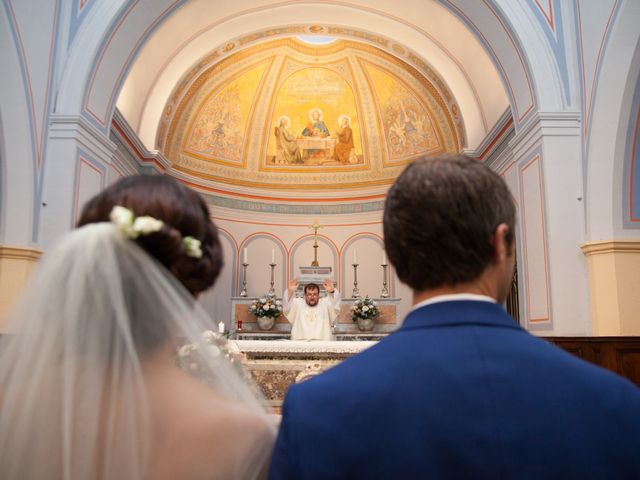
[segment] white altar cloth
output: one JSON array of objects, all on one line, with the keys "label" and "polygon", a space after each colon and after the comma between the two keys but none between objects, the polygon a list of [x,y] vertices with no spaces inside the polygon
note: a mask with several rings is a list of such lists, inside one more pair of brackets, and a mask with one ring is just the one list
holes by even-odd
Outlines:
[{"label": "white altar cloth", "polygon": [[235,343],[240,351],[244,353],[293,353],[297,354],[304,353],[325,353],[348,354],[356,354],[376,344],[378,341],[319,341],[315,340],[311,341],[275,340],[230,340]]}]

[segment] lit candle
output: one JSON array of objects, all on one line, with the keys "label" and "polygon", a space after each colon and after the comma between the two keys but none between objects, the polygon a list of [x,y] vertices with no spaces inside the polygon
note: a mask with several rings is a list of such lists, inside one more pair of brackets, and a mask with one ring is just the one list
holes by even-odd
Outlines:
[{"label": "lit candle", "polygon": [[218,324],[218,329],[219,333],[224,333],[225,329],[225,326],[223,321],[220,321]]},{"label": "lit candle", "polygon": [[275,251],[273,248],[271,251],[271,263],[274,264],[275,264]]},{"label": "lit candle", "polygon": [[357,251],[354,247],[353,256],[353,263],[356,264],[357,264]]},{"label": "lit candle", "polygon": [[244,248],[243,253],[243,263],[248,263],[248,255],[247,248]]},{"label": "lit candle", "polygon": [[383,249],[382,254],[382,264],[385,265],[387,264],[386,252]]}]

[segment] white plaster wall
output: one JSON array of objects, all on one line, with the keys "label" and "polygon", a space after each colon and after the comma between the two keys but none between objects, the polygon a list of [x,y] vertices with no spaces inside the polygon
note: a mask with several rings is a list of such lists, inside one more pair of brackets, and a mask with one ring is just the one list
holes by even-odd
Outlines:
[{"label": "white plaster wall", "polygon": [[631,110],[633,99],[640,77],[640,30],[637,25],[640,20],[640,2],[624,2],[607,44],[599,75],[593,103],[593,111],[585,149],[587,158],[587,230],[586,241],[609,240],[615,238],[636,238],[640,236],[640,230],[625,229],[623,223],[623,203],[628,201],[624,194],[628,179],[624,178],[625,151],[630,151],[627,144],[630,140],[628,136],[630,122],[635,122],[635,117]]},{"label": "white plaster wall", "polygon": [[520,290],[523,296],[523,320],[528,330],[543,335],[578,336],[591,334],[591,323],[586,262],[579,247],[584,241],[585,220],[582,193],[580,125],[579,114],[565,113],[535,114],[510,143],[519,177],[519,232],[521,261],[520,266]]},{"label": "white plaster wall", "polygon": [[0,63],[2,70],[0,77],[0,243],[26,246],[31,243],[34,217],[35,184],[37,160],[34,147],[35,141],[30,121],[30,107],[19,61],[18,48],[11,34],[5,8],[0,10]]},{"label": "white plaster wall", "polygon": [[[309,226],[316,220],[323,226],[318,232],[318,261],[321,266],[332,266],[333,275],[343,296],[350,297],[354,289],[353,258],[355,249],[358,263],[358,286],[361,296],[367,295],[378,298],[381,292],[383,279],[382,258],[382,235],[381,212],[358,215],[300,215],[254,214],[215,207],[211,207],[212,218],[222,232],[225,261],[225,267],[213,290],[206,295],[204,303],[209,312],[226,321],[230,318],[229,296],[239,294],[242,287],[242,268],[241,263],[244,259],[244,248],[248,249],[247,290],[249,298],[262,295],[270,289],[271,256],[273,250],[276,266],[274,270],[274,289],[279,297],[289,280],[298,275],[298,266],[309,266],[313,258],[313,234]],[[387,279],[391,297],[401,298],[400,317],[404,317],[411,305],[411,290],[399,283],[389,266]]]}]

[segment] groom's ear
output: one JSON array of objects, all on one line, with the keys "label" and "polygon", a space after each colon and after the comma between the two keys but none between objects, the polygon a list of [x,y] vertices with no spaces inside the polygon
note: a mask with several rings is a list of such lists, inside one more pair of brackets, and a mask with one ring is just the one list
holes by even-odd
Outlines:
[{"label": "groom's ear", "polygon": [[510,257],[512,246],[508,240],[509,228],[507,224],[501,223],[494,232],[491,238],[491,242],[493,249],[493,263],[502,263],[506,261],[507,257]]}]

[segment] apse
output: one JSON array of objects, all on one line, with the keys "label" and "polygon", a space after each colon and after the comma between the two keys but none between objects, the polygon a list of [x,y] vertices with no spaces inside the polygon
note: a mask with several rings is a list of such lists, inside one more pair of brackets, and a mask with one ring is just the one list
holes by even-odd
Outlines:
[{"label": "apse", "polygon": [[[464,127],[456,101],[443,79],[428,67],[420,70],[399,58],[366,43],[337,38],[326,44],[312,44],[293,36],[269,40],[243,48],[221,60],[217,51],[202,59],[183,75],[166,102],[163,116],[157,130],[156,147],[170,162],[174,170],[189,176],[199,185],[216,185],[303,192],[313,190],[385,191],[407,163],[421,155],[460,152],[465,145]],[[287,136],[290,155],[277,155],[280,130]],[[338,138],[348,125],[350,140],[346,148]],[[235,44],[228,44],[227,50],[235,50]],[[314,123],[321,131],[313,132]]]}]

